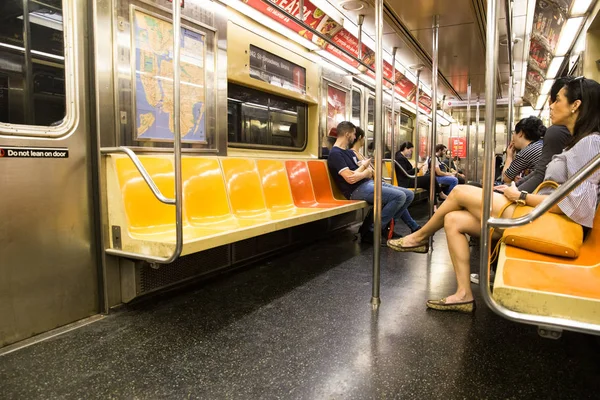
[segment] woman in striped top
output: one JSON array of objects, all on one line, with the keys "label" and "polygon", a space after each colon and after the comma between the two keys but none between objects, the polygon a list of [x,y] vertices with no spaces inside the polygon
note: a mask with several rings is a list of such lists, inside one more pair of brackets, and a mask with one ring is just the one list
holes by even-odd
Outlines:
[{"label": "woman in striped top", "polygon": [[516,125],[511,142],[507,150],[507,156],[502,173],[502,178],[505,183],[509,184],[514,181],[518,180],[521,174],[527,171],[533,171],[534,167],[541,157],[543,144],[542,138],[546,130],[546,128],[540,119],[532,116],[530,117],[521,119]]},{"label": "woman in striped top", "polygon": [[[429,308],[448,311],[472,312],[476,307],[470,285],[470,256],[468,240],[464,234],[479,237],[481,225],[481,189],[470,185],[460,185],[455,188],[444,203],[421,230],[403,238],[388,241],[388,246],[394,250],[424,253],[428,252],[427,239],[444,226],[448,245],[457,280],[458,287],[455,293],[441,300],[431,300],[426,303]],[[571,142],[564,152],[553,157],[547,168],[545,179],[551,179],[561,184],[571,177],[586,164],[600,153],[600,99],[600,84],[590,79],[582,78],[575,79],[568,83],[560,90],[554,103],[550,105],[552,123],[566,126],[572,135]],[[549,211],[566,215],[571,219],[585,227],[591,228],[598,203],[600,180],[600,171],[596,171]],[[536,207],[551,193],[552,189],[545,190],[536,195],[519,192],[514,183],[501,194],[493,193],[492,216],[500,217],[499,212],[508,203],[524,200],[527,205]],[[511,205],[503,212],[502,217],[511,217],[515,207]],[[499,238],[503,232],[495,232],[495,238]]]}]

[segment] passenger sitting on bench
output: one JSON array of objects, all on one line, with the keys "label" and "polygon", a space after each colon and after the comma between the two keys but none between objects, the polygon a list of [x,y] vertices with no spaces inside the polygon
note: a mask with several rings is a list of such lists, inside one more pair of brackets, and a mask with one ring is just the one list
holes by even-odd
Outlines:
[{"label": "passenger sitting on bench", "polygon": [[[374,193],[373,170],[370,166],[370,159],[363,158],[360,162],[358,157],[353,151],[348,149],[350,142],[361,148],[364,144],[364,132],[359,127],[360,140],[356,135],[357,128],[350,122],[344,121],[337,125],[337,139],[328,157],[328,166],[333,179],[337,186],[347,199],[356,200],[365,200],[368,204],[372,205],[374,201]],[[384,228],[382,239],[388,238],[388,227],[393,218],[397,222],[400,218],[410,229],[412,233],[421,228],[412,218],[407,210],[414,197],[413,193],[406,189],[393,186],[382,182],[382,202],[381,223]],[[372,238],[372,226],[370,232],[360,239],[368,241],[368,237]]]},{"label": "passenger sitting on bench", "polygon": [[521,173],[528,171],[533,171],[542,154],[543,141],[541,138],[545,135],[546,128],[538,117],[529,116],[531,117],[521,119],[516,125],[511,142],[507,150],[507,156],[502,173],[502,179],[504,183],[509,184],[514,181],[517,182]]},{"label": "passenger sitting on bench", "polygon": [[[400,149],[395,155],[395,161],[400,164],[405,171],[410,175],[416,175],[420,168],[413,167],[409,159],[412,158],[414,146],[411,142],[405,142],[400,145]],[[397,179],[398,186],[408,188],[414,188],[415,180],[407,177],[398,165],[394,164],[395,171]],[[430,188],[430,177],[424,175],[422,176],[417,176],[417,188],[421,188],[428,191]],[[447,196],[442,191],[442,189],[437,180],[434,180],[435,186],[435,193],[440,199],[444,200]]]},{"label": "passenger sitting on bench", "polygon": [[[439,161],[442,156],[443,156],[446,151],[447,147],[442,144],[438,144],[435,148],[436,161],[435,173],[436,177],[436,181],[441,185],[447,185],[444,187],[442,187],[442,191],[447,195],[458,185],[458,178],[456,177],[456,173],[449,172],[447,166]],[[428,169],[430,164],[430,159],[429,156],[424,167]]]},{"label": "passenger sitting on bench", "polygon": [[[461,185],[456,188],[422,229],[403,238],[388,241],[388,246],[397,251],[428,253],[428,239],[443,227],[445,229],[448,246],[457,279],[458,287],[455,293],[440,300],[431,300],[427,302],[427,307],[439,310],[471,312],[476,308],[470,284],[470,257],[469,246],[466,234],[479,237],[481,229],[482,189],[468,185]],[[573,135],[568,147],[560,154],[553,157],[546,170],[545,180],[552,180],[560,184],[564,183],[573,176],[600,153],[600,84],[592,80],[581,77],[573,80],[565,85],[559,92],[554,103],[550,104],[550,113],[553,124],[566,126]],[[600,194],[600,171],[596,171],[547,212],[567,215],[570,219],[586,228],[592,228]],[[513,183],[503,194],[493,193],[492,204],[492,217],[511,218],[515,205],[508,206],[502,215],[498,214],[505,205],[519,200],[526,205],[536,207],[556,189],[544,188],[537,195],[520,192]],[[502,230],[494,232],[494,238],[498,239],[502,234]]]},{"label": "passenger sitting on bench", "polygon": [[466,182],[466,178],[464,174],[464,172],[460,167],[460,158],[457,156],[453,157],[455,158],[450,158],[449,161],[450,172],[456,172],[456,176],[458,180],[459,184],[465,184]]}]

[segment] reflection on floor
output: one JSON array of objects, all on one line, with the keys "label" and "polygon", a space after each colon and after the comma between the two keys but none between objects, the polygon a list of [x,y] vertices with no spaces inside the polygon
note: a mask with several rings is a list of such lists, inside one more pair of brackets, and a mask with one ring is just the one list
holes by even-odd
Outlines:
[{"label": "reflection on floor", "polygon": [[[213,279],[181,292],[138,302],[91,325],[0,358],[0,394],[6,399],[63,398],[176,398],[233,399],[284,398],[288,399],[449,398],[598,398],[600,391],[600,343],[596,337],[566,332],[558,342],[538,337],[535,328],[506,321],[489,311],[481,301],[474,316],[425,310],[425,300],[450,294],[456,287],[443,232],[437,233],[433,255],[399,254],[384,247],[381,262],[381,309],[375,314],[370,307],[372,248],[353,241],[353,230],[344,230],[328,241],[321,241],[247,269]],[[425,212],[422,207],[412,211],[419,216]]]}]

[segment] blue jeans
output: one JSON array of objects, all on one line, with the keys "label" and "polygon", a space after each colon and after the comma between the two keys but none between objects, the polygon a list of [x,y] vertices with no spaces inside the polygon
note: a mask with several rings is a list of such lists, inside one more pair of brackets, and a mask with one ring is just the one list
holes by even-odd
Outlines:
[{"label": "blue jeans", "polygon": [[[382,227],[387,227],[393,218],[396,222],[400,219],[413,231],[419,227],[407,210],[414,198],[414,193],[407,189],[400,187],[393,186],[384,182],[382,185],[382,208],[381,219]],[[374,180],[369,180],[361,185],[353,191],[350,197],[351,200],[363,200],[372,206],[374,202]]]},{"label": "blue jeans", "polygon": [[446,187],[442,187],[442,191],[447,195],[451,192],[454,187],[458,185],[458,178],[457,178],[453,176],[436,176],[436,181],[441,185],[449,185]]}]

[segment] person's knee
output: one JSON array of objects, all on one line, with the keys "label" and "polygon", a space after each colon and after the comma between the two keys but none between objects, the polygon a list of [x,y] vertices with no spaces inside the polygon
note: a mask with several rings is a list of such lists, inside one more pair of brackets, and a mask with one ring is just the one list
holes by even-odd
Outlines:
[{"label": "person's knee", "polygon": [[460,213],[454,212],[450,212],[444,216],[444,227],[446,231],[452,231],[452,232],[461,230],[460,229],[461,219],[461,217]]},{"label": "person's knee", "polygon": [[411,203],[414,199],[415,196],[413,191],[406,190],[408,191],[405,192],[406,198],[406,202]]}]

